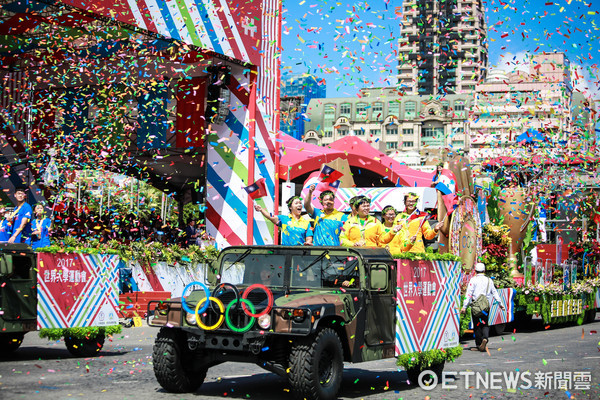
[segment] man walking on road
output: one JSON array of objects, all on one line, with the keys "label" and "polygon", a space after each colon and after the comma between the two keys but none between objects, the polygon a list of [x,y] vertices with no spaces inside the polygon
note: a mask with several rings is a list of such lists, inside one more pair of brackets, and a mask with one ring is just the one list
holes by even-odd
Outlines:
[{"label": "man walking on road", "polygon": [[[471,278],[467,288],[465,301],[461,310],[461,314],[465,313],[467,307],[481,295],[487,296],[488,304],[491,306],[493,299],[499,303],[502,310],[505,310],[505,306],[503,305],[500,297],[491,279],[485,275],[485,265],[482,263],[477,263],[475,266],[476,275]],[[489,327],[488,323],[489,313],[489,307],[487,311],[477,316],[472,314],[472,319],[474,330],[476,348],[472,348],[473,351],[479,350],[483,352],[486,351],[489,335]]]}]

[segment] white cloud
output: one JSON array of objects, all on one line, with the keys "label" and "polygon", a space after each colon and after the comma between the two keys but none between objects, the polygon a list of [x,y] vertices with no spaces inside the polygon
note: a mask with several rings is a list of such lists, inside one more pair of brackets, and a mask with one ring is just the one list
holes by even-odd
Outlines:
[{"label": "white cloud", "polygon": [[515,54],[509,53],[504,54],[499,57],[495,64],[491,65],[491,70],[498,70],[508,72],[512,72],[516,70],[523,71],[529,73],[530,57],[530,53],[523,51]]}]

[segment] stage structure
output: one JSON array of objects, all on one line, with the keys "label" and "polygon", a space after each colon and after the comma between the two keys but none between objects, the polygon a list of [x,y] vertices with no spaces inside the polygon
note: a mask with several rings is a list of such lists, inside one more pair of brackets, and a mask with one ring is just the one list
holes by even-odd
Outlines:
[{"label": "stage structure", "polygon": [[[67,184],[75,169],[103,169],[138,177],[184,202],[204,202],[207,228],[220,246],[273,243],[273,232],[260,213],[254,213],[252,201],[243,188],[265,177],[268,194],[257,202],[267,209],[277,211],[278,185],[279,68],[281,49],[281,0],[253,0],[242,2],[231,0],[98,0],[92,1],[0,0],[0,123],[3,190],[10,193],[21,182],[33,186],[31,202],[50,197]],[[60,178],[48,180],[49,165]]]}]

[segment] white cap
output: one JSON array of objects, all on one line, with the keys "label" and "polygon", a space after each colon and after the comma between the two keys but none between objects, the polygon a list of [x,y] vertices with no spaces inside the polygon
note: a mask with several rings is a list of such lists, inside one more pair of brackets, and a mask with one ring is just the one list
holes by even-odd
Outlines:
[{"label": "white cap", "polygon": [[485,264],[481,263],[477,263],[475,266],[475,271],[478,272],[485,272]]}]

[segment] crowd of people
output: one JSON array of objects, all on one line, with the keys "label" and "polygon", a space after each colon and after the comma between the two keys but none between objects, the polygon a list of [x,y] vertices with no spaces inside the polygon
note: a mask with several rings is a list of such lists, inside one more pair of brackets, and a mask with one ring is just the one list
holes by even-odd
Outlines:
[{"label": "crowd of people", "polygon": [[163,220],[159,214],[153,211],[147,216],[140,216],[133,213],[123,214],[107,210],[101,215],[85,210],[77,210],[73,204],[48,214],[44,203],[37,203],[33,209],[27,202],[27,188],[19,187],[13,192],[16,204],[13,209],[5,208],[0,208],[0,242],[19,243],[25,243],[30,245],[35,249],[48,246],[67,237],[73,237],[85,240],[97,240],[104,242],[115,240],[126,243],[135,241],[152,242],[159,242],[167,244],[178,244],[184,247],[194,244],[205,246],[213,243],[200,221],[190,221],[185,229],[181,229]]},{"label": "crowd of people", "polygon": [[[328,190],[320,193],[319,200],[323,209],[315,209],[310,202],[316,187],[311,185],[307,196],[304,200],[298,196],[291,197],[287,202],[290,213],[286,215],[272,215],[259,205],[255,205],[255,210],[259,212],[266,218],[281,228],[281,245],[298,245],[364,247],[386,247],[393,254],[405,252],[425,252],[424,239],[432,240],[440,230],[442,223],[438,223],[432,228],[428,222],[429,214],[419,211],[417,207],[418,195],[411,192],[404,197],[405,212],[398,212],[392,204],[382,209],[382,221],[370,214],[371,200],[365,196],[357,196],[350,199],[351,213],[347,214],[334,209],[335,193]],[[309,219],[302,217],[303,205],[307,212]]]},{"label": "crowd of people", "polygon": [[[441,223],[431,227],[428,221],[429,214],[417,210],[418,195],[410,192],[404,197],[404,212],[399,212],[392,204],[383,208],[381,220],[370,214],[371,200],[364,196],[356,196],[350,200],[351,213],[347,214],[334,209],[335,195],[333,191],[322,191],[319,197],[322,208],[314,208],[310,202],[316,186],[312,185],[306,198],[294,196],[287,201],[289,215],[272,215],[260,206],[255,204],[255,210],[262,213],[264,217],[280,227],[282,245],[349,246],[386,247],[393,254],[405,252],[425,252],[424,240],[433,240],[439,231]],[[84,239],[94,239],[104,242],[115,240],[127,243],[134,241],[176,243],[184,247],[196,244],[203,247],[215,243],[198,220],[190,219],[184,229],[167,224],[156,212],[144,218],[131,213],[125,214],[106,212],[102,215],[81,211],[77,214],[74,204],[53,213],[48,218],[44,205],[38,202],[33,209],[26,201],[27,188],[17,188],[14,194],[16,205],[14,210],[0,209],[0,241],[30,244],[34,249],[49,246],[53,240],[61,240],[68,236]],[[309,219],[302,215],[303,209],[307,211]]]}]

